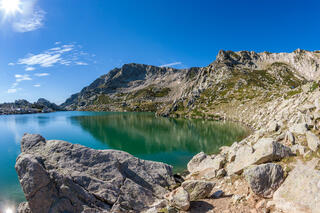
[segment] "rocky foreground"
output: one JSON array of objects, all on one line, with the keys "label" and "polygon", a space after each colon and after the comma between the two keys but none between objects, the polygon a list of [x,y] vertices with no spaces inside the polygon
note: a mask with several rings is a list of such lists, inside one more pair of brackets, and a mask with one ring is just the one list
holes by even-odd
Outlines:
[{"label": "rocky foreground", "polygon": [[42,136],[27,134],[23,136],[21,143],[21,153],[17,159],[16,168],[20,182],[28,202],[20,204],[18,212],[30,212],[34,213],[57,212],[141,212],[168,193],[170,186],[174,185],[175,183],[171,170],[171,166],[162,163],[140,160],[125,152],[112,150],[95,150],[66,142],[54,140],[46,141]]}]

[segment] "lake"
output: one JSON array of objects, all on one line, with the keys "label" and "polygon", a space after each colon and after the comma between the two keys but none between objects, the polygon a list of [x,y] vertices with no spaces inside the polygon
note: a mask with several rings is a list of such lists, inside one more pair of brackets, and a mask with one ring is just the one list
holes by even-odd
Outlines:
[{"label": "lake", "polygon": [[24,133],[39,133],[47,139],[57,139],[79,144],[96,149],[114,149],[126,151],[137,157],[144,159],[164,162],[174,166],[175,172],[185,169],[188,161],[196,154],[201,151],[208,153],[217,153],[220,146],[228,145],[245,137],[247,133],[247,129],[236,124],[210,121],[179,119],[156,117],[151,113],[125,113],[103,112],[99,113],[95,112],[57,112],[46,114],[10,115],[0,116],[0,133],[1,137],[0,144],[0,206],[23,201],[24,195],[20,186],[14,167],[16,158],[20,152],[20,140]]}]

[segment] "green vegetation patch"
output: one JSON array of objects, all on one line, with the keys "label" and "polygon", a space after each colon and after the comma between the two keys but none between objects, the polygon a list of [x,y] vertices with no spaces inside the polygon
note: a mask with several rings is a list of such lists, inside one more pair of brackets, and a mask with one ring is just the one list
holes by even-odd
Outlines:
[{"label": "green vegetation patch", "polygon": [[105,104],[109,104],[112,103],[112,99],[107,95],[103,94],[99,96],[98,97],[95,101],[94,104],[99,105]]},{"label": "green vegetation patch", "polygon": [[137,91],[130,94],[129,93],[128,99],[133,99],[150,98],[155,98],[164,97],[168,95],[170,93],[171,89],[169,88],[156,88],[152,86],[148,86],[150,87],[147,87]]},{"label": "green vegetation patch", "polygon": [[300,87],[297,89],[292,90],[288,92],[287,93],[287,97],[291,97],[302,92],[302,90]]},{"label": "green vegetation patch", "polygon": [[319,83],[317,82],[313,82],[309,90],[311,92],[315,91],[319,86]]}]

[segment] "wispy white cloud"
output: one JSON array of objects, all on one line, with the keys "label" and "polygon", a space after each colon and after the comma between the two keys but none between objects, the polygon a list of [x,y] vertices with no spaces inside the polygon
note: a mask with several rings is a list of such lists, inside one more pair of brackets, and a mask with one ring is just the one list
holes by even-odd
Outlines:
[{"label": "wispy white cloud", "polygon": [[39,65],[42,67],[50,67],[52,66],[61,60],[61,54],[55,54],[51,55],[47,53],[42,53],[44,54],[32,55],[31,56],[21,59],[19,59],[18,64],[21,64],[29,66]]},{"label": "wispy white cloud", "polygon": [[174,62],[172,63],[171,63],[160,65],[160,67],[170,67],[178,65],[181,65],[183,63],[181,62]]},{"label": "wispy white cloud", "polygon": [[35,73],[34,75],[38,77],[43,77],[48,76],[51,74],[47,73]]},{"label": "wispy white cloud", "polygon": [[40,87],[42,85],[38,84],[34,84],[33,87]]},{"label": "wispy white cloud", "polygon": [[[13,65],[16,64],[28,66],[27,67],[26,69],[30,69],[29,67],[35,68],[35,66],[39,66],[44,68],[51,67],[55,65],[63,65],[67,66],[72,65],[79,65],[83,66],[85,65],[89,65],[89,61],[91,61],[91,57],[86,55],[89,55],[80,49],[83,48],[79,45],[73,44],[66,44],[58,46],[49,49],[37,54],[28,54],[26,57],[18,59],[17,63],[12,63]],[[27,70],[30,71],[32,70]]]},{"label": "wispy white cloud", "polygon": [[13,29],[17,32],[21,32],[21,33],[34,31],[44,26],[44,20],[46,12],[41,9],[34,9],[33,7],[32,11],[24,15],[22,15],[20,19],[13,23]]},{"label": "wispy white cloud", "polygon": [[33,79],[27,74],[23,75],[21,74],[18,74],[14,75],[14,76],[16,80],[15,81],[7,91],[7,93],[14,94],[12,93],[16,93],[20,90],[23,90],[20,88],[18,88],[19,84],[23,81],[30,81]]},{"label": "wispy white cloud", "polygon": [[12,66],[16,65],[14,64],[16,63],[12,63],[12,62],[7,65]]},{"label": "wispy white cloud", "polygon": [[26,66],[25,71],[32,71],[36,69],[33,67],[27,67]]},{"label": "wispy white cloud", "polygon": [[77,65],[84,66],[88,65],[88,63],[84,62],[76,62]]},{"label": "wispy white cloud", "polygon": [[23,75],[19,74],[16,74],[15,77],[16,78],[16,82],[18,82],[18,83],[22,81],[30,81],[33,79],[27,74]]},{"label": "wispy white cloud", "polygon": [[12,88],[16,88],[18,86],[18,82],[16,82],[12,84]]},{"label": "wispy white cloud", "polygon": [[14,93],[15,93],[19,90],[16,88],[11,88],[7,90],[7,93],[11,94]]}]

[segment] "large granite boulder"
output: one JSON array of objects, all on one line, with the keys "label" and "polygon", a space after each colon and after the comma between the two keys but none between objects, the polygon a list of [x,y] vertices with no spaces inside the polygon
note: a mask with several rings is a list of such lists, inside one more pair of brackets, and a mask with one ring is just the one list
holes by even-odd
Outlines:
[{"label": "large granite boulder", "polygon": [[224,166],[226,159],[223,155],[208,155],[203,152],[200,152],[192,158],[189,162],[187,166],[189,172],[191,173],[195,173],[207,170],[213,171],[214,173],[221,169]]},{"label": "large granite boulder", "polygon": [[319,149],[320,145],[320,141],[319,137],[315,135],[315,134],[311,132],[307,132],[306,134],[306,138],[307,140],[308,146],[311,150],[315,152]]},{"label": "large granite boulder", "polygon": [[290,172],[288,176],[282,184],[273,195],[273,201],[269,205],[274,205],[277,209],[281,210],[286,213],[320,213],[320,172],[317,167],[320,159],[314,159],[308,162],[300,162],[299,160],[294,169]]},{"label": "large granite boulder", "polygon": [[251,165],[257,165],[269,162],[280,160],[286,157],[293,155],[293,154],[290,148],[279,143],[275,141],[271,138],[262,138],[254,145],[252,150],[251,146],[245,145],[238,150],[235,161],[231,163],[226,167],[228,175],[237,174],[241,174],[245,168]]},{"label": "large granite boulder", "polygon": [[249,184],[251,188],[252,191],[256,194],[260,196],[268,198],[272,197],[273,193],[280,185],[283,182],[284,178],[284,172],[281,166],[276,164],[270,163],[266,163],[268,164],[257,165],[259,166],[253,166],[245,170],[244,173],[245,178]]},{"label": "large granite boulder", "polygon": [[21,204],[19,208],[21,213],[30,211],[34,213],[55,212],[140,212],[162,197],[168,192],[167,188],[171,185],[175,183],[172,175],[171,166],[162,163],[143,160],[137,158],[125,152],[112,150],[95,150],[83,146],[62,141],[55,140],[47,141],[39,135],[35,135],[25,134],[22,139],[21,146],[21,153],[17,159],[15,167],[22,187],[28,203]]}]

